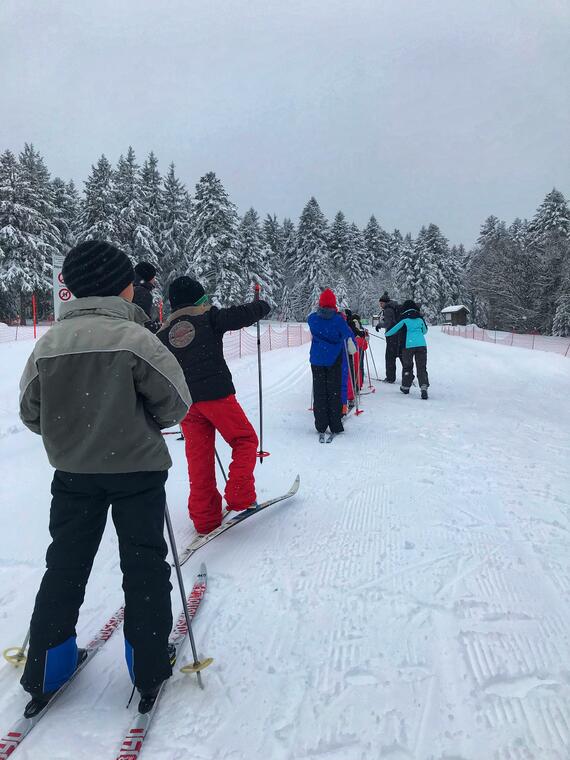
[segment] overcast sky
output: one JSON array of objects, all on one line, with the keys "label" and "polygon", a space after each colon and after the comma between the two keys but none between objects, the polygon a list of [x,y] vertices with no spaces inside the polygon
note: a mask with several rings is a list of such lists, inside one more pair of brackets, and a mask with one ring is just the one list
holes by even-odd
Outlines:
[{"label": "overcast sky", "polygon": [[510,222],[515,216],[530,216],[553,185],[570,197],[570,1],[564,0],[198,0],[2,0],[0,7],[0,149],[20,150],[30,140],[44,154],[51,172],[81,183],[102,151],[113,161],[132,144],[140,161],[152,148],[164,169],[171,160],[190,190],[205,171],[215,170],[242,213],[252,204],[259,212],[297,218],[309,196],[315,195],[329,218],[339,209],[362,226],[373,212],[385,228],[416,232],[424,224],[435,221],[452,242],[472,243],[484,218],[493,213]]}]

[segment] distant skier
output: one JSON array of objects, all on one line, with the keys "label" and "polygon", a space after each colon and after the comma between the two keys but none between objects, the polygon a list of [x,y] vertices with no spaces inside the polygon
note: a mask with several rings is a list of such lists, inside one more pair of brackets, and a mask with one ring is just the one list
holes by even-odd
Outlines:
[{"label": "distant skier", "polygon": [[147,316],[132,303],[134,270],[127,256],[112,245],[94,240],[75,246],[64,259],[62,277],[76,299],[61,306],[59,321],[36,343],[20,382],[20,416],[27,428],[41,435],[51,465],[56,468],[51,488],[52,498],[49,527],[52,540],[47,552],[46,568],[32,615],[29,651],[21,683],[33,697],[26,707],[25,716],[31,718],[43,709],[52,694],[73,674],[85,654],[77,648],[75,628],[92,565],[102,537],[110,504],[118,538],[126,606],[124,629],[127,661],[132,680],[141,694],[141,710],[153,700],[162,682],[172,674],[168,639],[172,627],[170,569],[163,532],[165,508],[165,484],[171,460],[160,429],[178,424],[192,403],[182,371],[170,353],[142,326]]},{"label": "distant skier", "polygon": [[222,309],[211,305],[202,284],[187,276],[182,276],[173,281],[169,289],[169,298],[172,311],[169,319],[156,335],[174,355],[183,369],[194,402],[182,424],[188,467],[190,486],[188,506],[190,516],[198,533],[206,534],[218,527],[222,520],[222,498],[216,486],[215,471],[215,435],[217,430],[232,449],[232,459],[225,491],[225,498],[228,510],[243,511],[256,503],[254,472],[257,456],[258,439],[254,429],[237,401],[230,371],[225,361],[223,351],[223,337],[225,332],[250,326],[269,314],[270,306],[262,300]]},{"label": "distant skier", "polygon": [[342,315],[338,313],[335,294],[327,288],[320,296],[318,309],[308,317],[308,323],[312,336],[312,342],[310,352],[310,360],[313,377],[313,388],[314,396],[313,407],[316,431],[323,435],[329,429],[332,434],[343,433],[341,392],[342,368],[346,346],[350,355],[354,355],[357,351],[353,333]]},{"label": "distant skier", "polygon": [[152,292],[155,286],[156,269],[150,262],[139,262],[134,269],[135,275],[133,303],[141,307],[148,317],[145,327],[155,334],[160,327],[160,322],[154,306]]},{"label": "distant skier", "polygon": [[402,351],[402,362],[403,366],[402,381],[400,389],[404,394],[408,394],[414,380],[413,365],[415,358],[417,376],[419,381],[422,399],[428,399],[429,380],[427,370],[427,344],[424,336],[428,332],[428,327],[417,306],[412,300],[408,300],[403,303],[401,313],[401,320],[385,334],[392,337],[402,330],[404,347]]},{"label": "distant skier", "polygon": [[396,379],[396,359],[401,357],[401,350],[402,346],[400,336],[388,336],[388,331],[399,321],[400,307],[396,301],[391,300],[386,291],[379,299],[380,306],[383,311],[383,320],[376,325],[376,332],[384,327],[386,331],[386,346],[385,355],[386,377],[383,382],[390,383],[394,383]]}]

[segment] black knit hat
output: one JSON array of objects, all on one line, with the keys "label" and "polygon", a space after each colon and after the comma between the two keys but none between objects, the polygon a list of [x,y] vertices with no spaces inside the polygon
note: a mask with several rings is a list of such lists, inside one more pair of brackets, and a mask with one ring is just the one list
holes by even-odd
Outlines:
[{"label": "black knit hat", "polygon": [[139,262],[134,268],[135,275],[138,282],[149,282],[156,276],[157,272],[155,267],[151,263],[147,262]]},{"label": "black knit hat", "polygon": [[169,288],[169,300],[173,311],[188,306],[192,306],[196,305],[205,298],[205,291],[202,285],[197,281],[187,276],[180,276],[173,281]]},{"label": "black knit hat", "polygon": [[409,300],[404,301],[401,307],[401,312],[412,310],[419,311],[419,309],[417,305],[413,300],[409,299]]},{"label": "black knit hat", "polygon": [[75,297],[79,298],[91,296],[117,296],[134,280],[134,271],[131,263],[126,254],[114,246],[102,241],[91,240],[80,244],[72,249],[66,256],[63,263],[62,276],[67,287]]},{"label": "black knit hat", "polygon": [[390,298],[387,292],[388,291],[384,291],[383,295],[379,297],[379,302],[384,302],[388,303],[390,300]]}]

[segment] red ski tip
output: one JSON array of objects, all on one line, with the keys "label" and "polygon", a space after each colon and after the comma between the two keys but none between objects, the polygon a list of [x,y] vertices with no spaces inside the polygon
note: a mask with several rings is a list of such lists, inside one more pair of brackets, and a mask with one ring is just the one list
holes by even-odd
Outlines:
[{"label": "red ski tip", "polygon": [[356,416],[358,416],[362,414],[363,412],[364,414],[364,410],[357,410],[355,413]]}]

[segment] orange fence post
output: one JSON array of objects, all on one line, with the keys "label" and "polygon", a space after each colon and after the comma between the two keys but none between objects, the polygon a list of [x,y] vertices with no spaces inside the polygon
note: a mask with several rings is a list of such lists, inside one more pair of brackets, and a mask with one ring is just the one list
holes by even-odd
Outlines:
[{"label": "orange fence post", "polygon": [[158,310],[159,308],[159,320],[162,324],[163,320],[163,303],[162,299],[159,303]]}]

